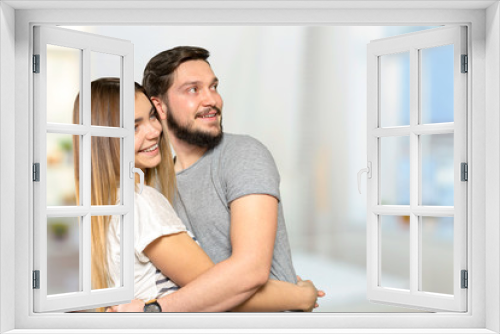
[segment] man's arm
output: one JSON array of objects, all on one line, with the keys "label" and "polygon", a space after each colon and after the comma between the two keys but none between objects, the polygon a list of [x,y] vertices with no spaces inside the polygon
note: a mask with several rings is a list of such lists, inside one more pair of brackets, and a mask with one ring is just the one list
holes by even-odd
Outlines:
[{"label": "man's arm", "polygon": [[[268,279],[274,241],[275,229],[260,225],[263,221],[276,214],[277,201],[272,196],[262,195],[251,195],[240,198],[246,200],[234,202],[231,207],[235,225],[231,230],[231,238],[237,247],[232,257],[214,266],[210,259],[185,232],[159,238],[149,245],[144,251],[157,268],[183,288],[158,300],[164,312],[193,312],[198,311],[213,312],[230,310],[245,311],[271,311],[300,310],[309,311],[314,307],[317,297],[325,296],[322,291],[317,291],[311,281],[299,281],[298,285]],[[135,300],[131,303],[111,308],[112,311],[131,312],[140,312],[145,303]],[[261,281],[265,283],[260,289]]]},{"label": "man's arm", "polygon": [[237,199],[230,203],[231,215],[231,232],[232,256],[243,268],[240,278],[248,287],[254,289],[254,291],[266,283],[269,278],[273,254],[277,228],[278,214],[278,201],[274,196],[259,194],[252,194]]},{"label": "man's arm", "polygon": [[[307,312],[312,311],[313,308],[318,307],[317,298],[326,296],[324,291],[317,290],[311,281],[303,281],[299,279],[297,284],[274,280],[270,280],[245,302],[237,307],[231,309],[231,311],[244,312],[274,312],[292,310],[303,311]],[[108,307],[107,312],[142,312],[145,304],[144,301],[135,299],[131,303]],[[168,309],[163,310],[163,312],[169,312],[175,309],[176,305],[181,299],[177,297],[180,292],[175,292],[159,299],[158,302],[163,305],[169,305]]]},{"label": "man's arm", "polygon": [[317,290],[310,280],[303,281],[299,279],[297,284],[274,280],[268,280],[266,284],[259,289],[254,295],[242,304],[231,310],[238,312],[265,312],[288,311],[300,311],[311,312],[313,308],[318,307],[317,301],[318,297],[324,297],[325,293],[321,290]]},{"label": "man's arm", "polygon": [[230,204],[231,212],[231,233],[232,255],[227,259],[217,264],[210,270],[200,276],[194,281],[188,284],[177,292],[169,296],[168,300],[158,300],[164,311],[179,312],[185,312],[202,311],[211,312],[229,310],[241,304],[249,298],[263,285],[268,281],[272,258],[277,227],[278,202],[276,198],[268,195],[251,194],[237,199]]}]

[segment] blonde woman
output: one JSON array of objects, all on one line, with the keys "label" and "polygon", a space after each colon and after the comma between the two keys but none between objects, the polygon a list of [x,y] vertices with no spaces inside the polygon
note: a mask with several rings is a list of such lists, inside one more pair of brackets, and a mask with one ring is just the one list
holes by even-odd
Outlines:
[{"label": "blonde woman", "polygon": [[[317,297],[325,295],[322,291],[318,292],[310,281],[299,281],[297,285],[271,280],[249,299],[242,303],[235,297],[222,304],[210,301],[210,290],[223,289],[214,279],[207,287],[206,281],[196,279],[215,265],[197,243],[176,215],[170,203],[175,193],[175,177],[171,152],[167,136],[153,106],[140,85],[135,84],[135,155],[136,167],[143,169],[146,185],[142,194],[135,193],[134,239],[135,257],[135,275],[134,282],[135,300],[129,304],[112,307],[107,311],[161,311],[165,312],[188,311],[279,311],[292,310],[311,311],[316,305]],[[108,217],[92,217],[92,289],[100,289],[115,286],[119,280],[120,238],[119,220]],[[118,138],[94,137],[92,141],[92,205],[110,205],[116,203],[117,199],[120,171],[119,158],[120,148]],[[119,126],[119,80],[115,78],[103,78],[92,82],[91,91],[92,124],[103,126]],[[185,305],[182,296],[199,290],[202,283],[207,292],[193,304]],[[75,176],[78,195],[79,175],[79,143],[75,142]],[[74,108],[74,123],[79,123],[78,96]]]}]

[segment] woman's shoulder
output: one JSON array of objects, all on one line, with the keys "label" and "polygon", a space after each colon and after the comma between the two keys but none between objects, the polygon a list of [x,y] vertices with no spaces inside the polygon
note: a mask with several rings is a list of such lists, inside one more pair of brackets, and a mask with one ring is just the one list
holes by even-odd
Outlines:
[{"label": "woman's shoulder", "polygon": [[142,193],[135,192],[135,209],[139,216],[146,216],[149,218],[155,217],[164,219],[167,218],[171,222],[178,225],[178,218],[171,204],[163,194],[153,187],[145,185],[144,186]]},{"label": "woman's shoulder", "polygon": [[138,200],[140,202],[145,202],[145,204],[150,203],[154,203],[152,204],[159,203],[163,204],[166,203],[164,202],[169,203],[166,197],[156,189],[153,187],[146,185],[145,184],[142,191],[140,194],[137,190],[135,193],[135,200],[137,204]]}]

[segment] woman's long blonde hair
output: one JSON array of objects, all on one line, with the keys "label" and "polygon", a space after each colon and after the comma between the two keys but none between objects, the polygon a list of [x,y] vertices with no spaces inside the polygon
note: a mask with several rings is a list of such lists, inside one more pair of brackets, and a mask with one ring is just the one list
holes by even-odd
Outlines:
[{"label": "woman's long blonde hair", "polygon": [[[118,188],[120,184],[120,138],[100,137],[92,137],[91,144],[91,205],[116,205],[118,198]],[[99,126],[120,127],[120,80],[116,78],[102,78],[91,82],[91,125]],[[110,279],[107,261],[107,235],[111,216],[91,216],[92,226],[91,231],[92,245],[91,273],[92,289],[101,289],[110,287]],[[159,147],[162,160],[160,164],[154,168],[147,168],[143,171],[145,175],[145,184],[156,188],[172,203],[176,185],[172,154],[164,122],[162,122],[163,131],[159,140]],[[73,136],[75,176],[77,203],[79,203],[80,157],[80,136]],[[74,124],[80,124],[79,99],[79,94],[74,102],[73,119]],[[135,94],[146,94],[145,90],[139,84],[135,83]]]}]

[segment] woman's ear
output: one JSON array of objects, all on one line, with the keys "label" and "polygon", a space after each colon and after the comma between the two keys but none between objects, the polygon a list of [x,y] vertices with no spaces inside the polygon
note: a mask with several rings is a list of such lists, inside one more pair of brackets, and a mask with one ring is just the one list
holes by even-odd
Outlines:
[{"label": "woman's ear", "polygon": [[161,120],[165,120],[166,118],[166,114],[167,110],[166,106],[160,98],[156,97],[151,97],[151,100],[153,104],[156,109]]}]

